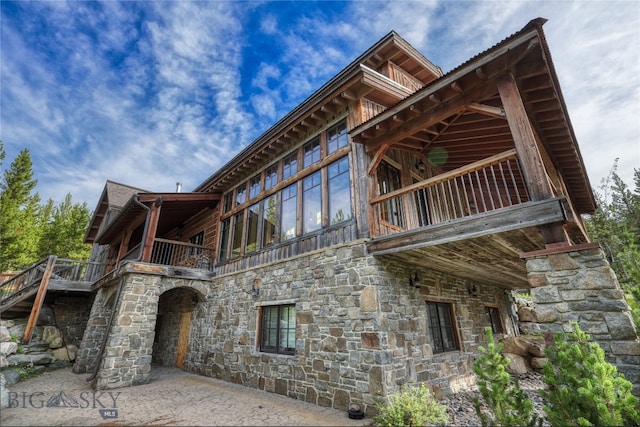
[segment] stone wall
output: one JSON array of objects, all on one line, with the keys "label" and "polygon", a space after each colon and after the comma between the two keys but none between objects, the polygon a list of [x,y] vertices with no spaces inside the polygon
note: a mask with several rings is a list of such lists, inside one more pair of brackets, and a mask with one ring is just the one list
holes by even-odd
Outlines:
[{"label": "stone wall", "polygon": [[[170,308],[178,300],[166,297],[167,291],[179,288],[189,289],[198,297],[191,300],[190,332],[185,363],[186,370],[321,405],[347,410],[350,404],[359,404],[369,415],[375,411],[374,401],[396,391],[404,383],[427,382],[438,395],[466,389],[475,382],[472,366],[477,346],[484,341],[483,330],[488,324],[485,305],[499,306],[507,333],[513,333],[509,294],[502,289],[479,285],[422,268],[414,268],[366,255],[363,240],[208,280],[176,277],[176,272],[164,267],[129,262],[121,273],[122,295],[94,387],[102,390],[148,382],[152,360],[171,366],[178,324],[177,311]],[[291,356],[259,352],[259,314],[262,306],[291,303],[296,306],[296,354]],[[453,303],[461,351],[434,354],[427,329],[425,299]],[[91,366],[109,317],[106,301],[116,292],[117,283],[99,291],[78,357],[76,373]],[[409,277],[418,273],[422,287],[409,287]],[[163,317],[156,332],[157,314]],[[259,289],[259,296],[253,293],[254,286]]]},{"label": "stone wall", "polygon": [[535,321],[524,326],[524,333],[536,333],[566,331],[571,332],[570,322],[577,322],[582,330],[601,346],[607,355],[608,361],[616,365],[629,381],[633,382],[636,395],[640,390],[640,341],[627,303],[620,285],[603,252],[597,245],[585,245],[583,249],[574,249],[570,251],[546,254],[535,255],[527,259],[527,269],[530,282],[532,286],[531,294],[535,307]]}]

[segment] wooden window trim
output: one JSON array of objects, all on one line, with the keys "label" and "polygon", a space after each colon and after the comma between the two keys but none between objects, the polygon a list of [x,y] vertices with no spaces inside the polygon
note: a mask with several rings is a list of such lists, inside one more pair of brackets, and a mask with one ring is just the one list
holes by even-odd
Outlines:
[{"label": "wooden window trim", "polygon": [[[449,309],[449,313],[451,318],[452,329],[453,329],[454,348],[441,351],[436,351],[432,344],[432,351],[434,355],[439,354],[437,355],[443,354],[462,351],[462,342],[460,338],[460,333],[456,315],[455,304],[454,302],[449,300],[429,299],[425,299],[426,319],[430,323],[428,304],[447,305]],[[431,328],[427,322],[427,328],[429,334],[431,334]]]}]

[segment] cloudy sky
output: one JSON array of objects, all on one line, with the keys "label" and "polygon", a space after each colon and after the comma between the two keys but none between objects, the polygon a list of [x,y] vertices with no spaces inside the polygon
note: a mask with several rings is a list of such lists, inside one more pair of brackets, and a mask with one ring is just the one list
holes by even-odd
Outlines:
[{"label": "cloudy sky", "polygon": [[619,157],[618,172],[630,186],[634,168],[640,168],[640,1],[365,1],[269,2],[235,1],[13,2],[1,0],[0,136],[7,155],[3,165],[6,169],[21,149],[29,147],[41,197],[59,202],[70,192],[74,202],[86,202],[93,210],[107,179],[158,192],[174,192],[177,181],[183,182],[183,191],[190,191],[383,36],[393,29],[446,72],[522,28],[531,18],[548,18],[544,29],[592,186],[597,189]]}]

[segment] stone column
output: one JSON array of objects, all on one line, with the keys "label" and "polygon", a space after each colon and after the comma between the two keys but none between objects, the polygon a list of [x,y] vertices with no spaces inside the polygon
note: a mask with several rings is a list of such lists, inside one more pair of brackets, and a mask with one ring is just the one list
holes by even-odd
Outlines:
[{"label": "stone column", "polygon": [[640,340],[622,289],[602,250],[598,244],[585,244],[574,246],[565,246],[524,255],[531,289],[531,295],[535,306],[537,323],[531,324],[531,330],[526,332],[571,331],[570,323],[575,320],[582,330],[603,348],[609,361],[634,384],[634,395],[640,390]]}]

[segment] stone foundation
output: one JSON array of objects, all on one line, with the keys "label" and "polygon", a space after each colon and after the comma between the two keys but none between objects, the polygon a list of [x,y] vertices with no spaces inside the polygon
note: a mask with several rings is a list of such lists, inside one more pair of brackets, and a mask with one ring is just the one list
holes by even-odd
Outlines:
[{"label": "stone foundation", "polygon": [[640,343],[630,310],[616,276],[609,264],[603,251],[594,245],[586,245],[586,248],[533,256],[526,260],[529,280],[532,286],[531,294],[535,307],[535,322],[530,322],[523,333],[542,333],[547,331],[556,332],[560,331],[571,332],[571,322],[577,322],[582,330],[603,348],[609,361],[634,384],[634,394],[640,395]]},{"label": "stone foundation", "polygon": [[[472,365],[478,344],[484,343],[483,329],[489,324],[485,311],[487,305],[499,308],[506,333],[514,334],[509,293],[502,289],[480,285],[425,269],[411,268],[366,255],[363,241],[359,241],[228,275],[201,280],[175,277],[177,272],[161,267],[129,262],[120,274],[123,290],[94,387],[106,389],[148,382],[152,361],[167,365],[177,364],[178,344],[187,313],[189,327],[184,370],[295,398],[319,405],[345,410],[352,404],[359,404],[368,415],[375,413],[375,402],[396,391],[405,383],[426,382],[438,396],[465,389],[475,383]],[[296,315],[296,355],[283,355],[261,352],[259,346],[259,314],[262,306],[295,303]],[[425,300],[454,303],[454,313],[461,350],[434,354],[428,332]],[[110,315],[109,295],[115,295],[118,282],[99,291],[78,357],[77,372],[95,365],[96,356]],[[422,288],[409,287],[409,276],[418,272]],[[167,292],[179,287],[192,293]],[[253,288],[259,288],[259,295],[254,295]]]}]

